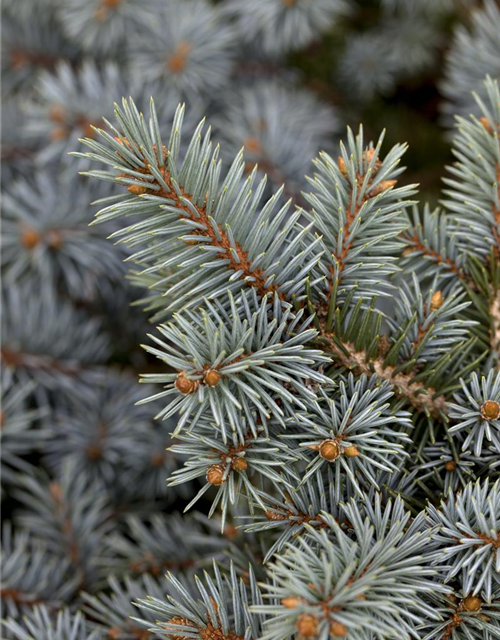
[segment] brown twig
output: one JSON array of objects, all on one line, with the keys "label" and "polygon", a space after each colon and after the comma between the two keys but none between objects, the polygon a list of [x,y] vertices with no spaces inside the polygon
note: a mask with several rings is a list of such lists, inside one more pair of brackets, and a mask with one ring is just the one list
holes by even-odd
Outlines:
[{"label": "brown twig", "polygon": [[366,351],[357,351],[352,343],[344,342],[342,343],[347,353],[339,347],[327,332],[321,334],[326,340],[333,355],[343,366],[360,374],[370,376],[376,373],[378,377],[391,383],[396,389],[398,394],[404,396],[417,411],[424,411],[435,417],[447,412],[445,395],[436,396],[434,389],[418,382],[410,382],[416,372],[407,373],[394,373],[395,367],[391,366],[383,366],[384,358],[368,359]]},{"label": "brown twig", "polygon": [[[278,285],[268,284],[263,270],[256,268],[252,269],[251,261],[248,254],[237,241],[232,245],[228,235],[219,225],[209,220],[205,205],[201,206],[195,203],[190,195],[185,192],[180,186],[174,186],[170,173],[165,167],[159,167],[168,190],[156,180],[147,184],[155,185],[159,189],[149,191],[146,186],[144,193],[151,193],[157,196],[173,201],[175,207],[183,212],[186,218],[203,225],[205,229],[194,229],[190,235],[208,236],[213,245],[220,248],[219,257],[228,261],[227,269],[242,272],[241,279],[250,279],[252,286],[256,288],[262,297],[270,293],[276,293],[280,299],[284,300],[284,295],[278,291]],[[143,158],[147,167],[141,172],[150,173],[147,161]],[[195,212],[182,201],[189,200]],[[135,189],[128,187],[132,193],[136,193]],[[237,259],[233,254],[232,248],[237,253]],[[121,178],[127,174],[121,174]]]},{"label": "brown twig", "polygon": [[448,258],[445,259],[441,254],[424,245],[416,234],[405,238],[405,241],[411,244],[415,250],[419,251],[424,255],[430,258],[435,262],[451,271],[460,279],[465,281],[473,287],[473,282],[469,279],[460,267],[455,262]]}]

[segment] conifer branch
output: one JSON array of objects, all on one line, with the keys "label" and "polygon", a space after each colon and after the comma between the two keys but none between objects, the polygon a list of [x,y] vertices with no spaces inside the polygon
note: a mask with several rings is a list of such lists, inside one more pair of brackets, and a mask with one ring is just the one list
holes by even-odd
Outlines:
[{"label": "conifer branch", "polygon": [[427,258],[436,264],[453,273],[459,279],[468,281],[470,285],[471,282],[461,268],[453,261],[449,258],[444,258],[442,255],[431,248],[423,244],[421,239],[416,234],[412,235],[406,235],[405,240],[409,245],[404,254],[407,255],[413,251],[417,252],[424,257]]},{"label": "conifer branch", "polygon": [[[181,166],[178,166],[181,127],[184,110],[180,107],[176,113],[169,145],[165,147],[161,141],[158,122],[153,103],[151,107],[151,120],[149,126],[133,103],[124,101],[122,109],[115,108],[122,132],[109,125],[115,137],[99,130],[98,135],[104,144],[87,138],[84,142],[92,151],[87,156],[110,165],[115,169],[107,172],[92,171],[88,174],[106,180],[115,181],[128,187],[129,195],[98,213],[97,221],[104,221],[125,216],[138,215],[140,221],[114,234],[132,245],[143,245],[143,249],[129,258],[146,268],[144,275],[154,274],[159,278],[157,284],[171,300],[155,317],[161,317],[172,308],[191,306],[201,303],[205,295],[215,297],[226,291],[235,293],[246,287],[254,287],[262,295],[273,293],[284,301],[302,297],[308,274],[319,259],[320,238],[311,237],[310,227],[300,226],[301,210],[288,214],[289,203],[276,211],[281,192],[273,195],[265,204],[260,203],[266,180],[261,181],[253,192],[256,170],[241,184],[244,166],[241,152],[235,159],[225,179],[219,184],[221,167],[217,150],[211,151],[210,131],[202,138],[203,121],[197,128]],[[161,277],[169,268],[176,266],[174,274]]]},{"label": "conifer branch", "polygon": [[[197,236],[209,239],[212,245],[218,249],[216,256],[225,262],[229,270],[237,273],[240,279],[250,281],[262,297],[270,293],[276,294],[283,300],[283,295],[279,291],[277,286],[268,282],[263,270],[258,268],[253,269],[248,254],[237,241],[231,242],[229,235],[220,224],[214,224],[208,213],[206,204],[198,205],[191,194],[187,194],[181,186],[174,184],[169,170],[164,167],[158,167],[162,177],[142,185],[131,184],[128,188],[129,192],[136,195],[144,195],[148,194],[168,200],[171,205],[179,211],[181,216],[190,220],[194,223],[190,235],[190,239],[183,242],[194,246],[198,241]],[[137,170],[138,173],[143,173],[147,176],[153,173],[147,159],[143,156],[140,160],[144,167]],[[132,175],[126,173],[118,175],[118,179],[122,178],[126,180],[135,179]],[[121,139],[120,143],[127,146],[131,144],[125,139]],[[169,154],[165,147],[164,151],[165,157]]]},{"label": "conifer branch", "polygon": [[365,302],[378,295],[386,295],[391,286],[386,277],[397,271],[395,261],[401,247],[399,236],[407,227],[402,213],[405,207],[412,202],[408,198],[415,193],[414,184],[396,188],[397,180],[404,169],[398,165],[406,145],[396,145],[383,159],[380,153],[384,135],[381,135],[376,145],[365,143],[362,127],[356,135],[348,128],[347,146],[341,145],[341,155],[336,163],[327,153],[322,153],[314,162],[316,173],[309,181],[314,191],[304,195],[312,210],[305,215],[313,223],[315,232],[322,235],[325,248],[319,261],[318,268],[325,281],[326,291],[320,289],[325,286],[322,282],[318,283],[319,299],[314,306],[326,314],[344,301],[350,293],[357,299],[364,296]]},{"label": "conifer branch", "polygon": [[399,372],[397,367],[385,365],[385,357],[370,358],[366,350],[357,351],[353,343],[342,342],[341,346],[328,332],[321,335],[328,344],[327,353],[331,353],[342,366],[358,375],[371,376],[375,373],[381,380],[385,380],[394,386],[396,393],[406,398],[410,405],[417,410],[438,418],[447,414],[446,396],[437,393],[432,387],[426,387],[425,383],[412,381],[416,373],[405,373]]},{"label": "conifer branch", "polygon": [[[435,104],[426,82],[435,76],[443,45],[459,13],[451,0],[377,0],[342,24],[349,2],[337,0],[4,0],[1,12],[6,24],[3,78],[9,99],[3,131],[2,177],[6,187],[1,266],[5,272],[2,319],[1,380],[2,500],[13,521],[3,527],[0,590],[6,613],[0,633],[7,640],[383,640],[500,640],[500,145],[500,96],[496,81],[500,57],[499,14],[494,0],[486,0],[446,54],[444,93],[461,116],[441,210],[415,204],[416,185],[405,184],[401,162],[407,144],[382,147],[384,135],[371,142],[360,128],[338,144],[336,136],[345,114],[376,113],[363,99],[392,92],[404,128],[404,107],[426,106],[418,132],[407,131],[415,167],[415,133],[438,158]],[[95,126],[121,95],[137,96],[115,107],[115,122]],[[65,158],[71,139],[83,135],[87,153]],[[157,387],[139,386],[125,373],[138,370]],[[223,146],[216,145],[200,116],[208,115]],[[137,349],[147,330],[147,315],[155,327],[144,350]],[[89,199],[101,210],[89,228]],[[417,76],[426,78],[425,91],[415,90]],[[433,158],[421,173],[434,178]],[[471,108],[470,88],[481,96]],[[105,169],[84,171],[98,161]],[[181,505],[187,515],[170,512]]]}]

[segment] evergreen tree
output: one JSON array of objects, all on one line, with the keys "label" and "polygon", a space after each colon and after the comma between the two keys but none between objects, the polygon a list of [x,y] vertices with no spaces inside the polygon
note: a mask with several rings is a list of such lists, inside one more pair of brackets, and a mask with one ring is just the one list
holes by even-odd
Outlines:
[{"label": "evergreen tree", "polygon": [[[323,640],[334,638],[353,640],[493,640],[500,635],[500,95],[496,50],[500,16],[492,0],[477,8],[469,1],[375,0],[364,6],[339,0],[224,0],[212,3],[207,0],[5,0],[5,86],[2,257],[2,496],[5,518],[2,535],[2,636],[9,640]],[[444,69],[442,110],[459,115],[439,206],[419,205],[419,187],[406,177],[401,163],[408,146],[384,141],[362,126],[336,140],[341,124],[371,112],[380,95],[390,95],[435,70],[453,24],[457,25]],[[335,65],[308,83],[308,71],[326,51],[335,52]]]}]

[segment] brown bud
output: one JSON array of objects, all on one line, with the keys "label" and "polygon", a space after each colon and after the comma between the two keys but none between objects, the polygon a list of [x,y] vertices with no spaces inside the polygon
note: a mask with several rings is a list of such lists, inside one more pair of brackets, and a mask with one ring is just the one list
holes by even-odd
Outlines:
[{"label": "brown bud", "polygon": [[167,66],[173,74],[181,73],[184,69],[186,65],[187,61],[187,56],[191,50],[192,46],[188,41],[182,40],[178,45],[172,55],[168,58],[167,62]]},{"label": "brown bud", "polygon": [[21,50],[15,49],[10,52],[11,65],[15,68],[21,68],[30,63],[30,58],[29,54]]},{"label": "brown bud", "polygon": [[219,607],[217,603],[213,597],[209,597],[210,601],[217,615]]},{"label": "brown bud", "polygon": [[346,164],[344,160],[340,155],[338,158],[338,166],[341,173],[345,176],[347,175],[347,169]]},{"label": "brown bud", "polygon": [[165,459],[163,455],[161,454],[153,454],[151,457],[151,464],[155,467],[161,467],[163,464]]},{"label": "brown bud", "polygon": [[332,621],[330,624],[329,632],[330,630],[330,635],[334,637],[346,637],[347,635],[347,630],[346,626],[342,623],[337,621]]},{"label": "brown bud", "polygon": [[397,181],[398,180],[386,180],[382,181],[370,190],[369,195],[372,197],[377,195],[383,192],[396,185]]},{"label": "brown bud", "polygon": [[[362,155],[363,160],[368,164],[371,163],[376,152],[375,148],[371,148],[364,151]],[[377,157],[373,165],[373,175],[375,175],[381,167],[382,163],[379,157]]]},{"label": "brown bud", "polygon": [[444,297],[439,289],[438,291],[434,292],[431,298],[431,311],[435,311],[439,309],[442,305],[444,301]]},{"label": "brown bud", "polygon": [[62,106],[57,104],[53,104],[49,110],[49,116],[50,120],[58,124],[61,124],[65,122],[65,110]]},{"label": "brown bud", "polygon": [[199,382],[197,381],[191,380],[187,378],[184,372],[180,372],[177,377],[175,382],[175,386],[181,393],[185,395],[194,393],[198,390]]},{"label": "brown bud", "polygon": [[86,450],[87,458],[90,460],[96,460],[100,459],[102,455],[102,451],[100,446],[98,445],[90,445]]},{"label": "brown bud", "polygon": [[41,237],[39,233],[35,230],[26,226],[22,231],[21,237],[21,241],[25,248],[30,250],[35,248],[39,244]]},{"label": "brown bud", "polygon": [[483,126],[489,134],[493,134],[494,130],[492,125],[489,120],[485,117],[480,117],[479,121]]},{"label": "brown bud", "polygon": [[244,457],[238,456],[234,458],[233,457],[231,464],[232,469],[238,472],[245,471],[248,467],[248,463],[247,461]]},{"label": "brown bud", "polygon": [[205,384],[211,387],[215,387],[219,382],[221,377],[220,373],[216,370],[207,370],[204,376],[204,380]]},{"label": "brown bud", "polygon": [[131,185],[126,189],[131,193],[131,194],[139,196],[144,194],[148,192],[148,188],[135,184]]},{"label": "brown bud", "polygon": [[487,400],[482,404],[481,409],[481,414],[482,418],[489,421],[498,419],[500,415],[500,404],[496,401],[491,400]]},{"label": "brown bud", "polygon": [[236,527],[234,525],[230,524],[226,524],[224,528],[223,535],[229,539],[229,540],[233,540],[238,537],[240,533]]},{"label": "brown bud", "polygon": [[258,163],[256,162],[246,162],[245,165],[245,173],[250,174],[257,166],[258,168]]},{"label": "brown bud", "polygon": [[370,148],[365,150],[362,155],[363,160],[364,160],[368,163],[370,163],[375,153],[375,149],[374,148]]},{"label": "brown bud", "polygon": [[5,425],[5,413],[4,411],[0,409],[0,428],[3,428]]},{"label": "brown bud", "polygon": [[313,615],[309,614],[303,614],[298,617],[297,621],[296,626],[297,631],[300,637],[305,638],[313,638],[317,636],[318,630],[318,622],[317,618]]},{"label": "brown bud", "polygon": [[271,521],[280,521],[286,519],[286,517],[279,513],[274,511],[267,510],[265,513],[266,518]]},{"label": "brown bud", "polygon": [[206,475],[207,482],[213,485],[219,486],[225,483],[224,477],[224,473],[225,469],[224,465],[218,464],[213,464],[208,468]]},{"label": "brown bud", "polygon": [[457,466],[456,462],[452,460],[451,461],[447,461],[444,466],[446,471],[450,472],[454,472],[456,470]]},{"label": "brown bud", "polygon": [[244,142],[244,147],[251,153],[257,154],[260,153],[261,149],[261,144],[258,138],[250,136],[251,137],[246,138]]},{"label": "brown bud", "polygon": [[296,608],[305,602],[301,598],[297,597],[289,597],[281,600],[281,603],[285,608],[292,609]]},{"label": "brown bud", "polygon": [[56,503],[60,504],[63,500],[64,495],[62,487],[58,482],[54,481],[50,483],[49,488],[51,494]]},{"label": "brown bud", "polygon": [[337,441],[333,440],[325,440],[320,444],[319,451],[319,455],[324,459],[331,462],[335,460],[340,454],[340,446]]},{"label": "brown bud", "polygon": [[357,457],[360,455],[358,450],[356,446],[352,445],[344,449],[342,453],[347,457],[350,458]]},{"label": "brown bud", "polygon": [[[163,625],[164,629],[169,633],[169,637],[173,640],[183,640],[188,637],[183,635],[178,635],[179,632],[175,629],[173,629],[170,625],[182,626],[191,627],[192,625],[190,621],[185,618],[179,616],[175,616]],[[175,634],[170,632],[175,631]]]},{"label": "brown bud", "polygon": [[55,230],[49,230],[45,235],[47,243],[50,247],[54,249],[58,249],[62,246],[63,242],[63,238],[62,234],[59,230],[53,229]]},{"label": "brown bud", "polygon": [[462,601],[463,608],[467,611],[476,612],[480,610],[482,605],[482,601],[480,597],[476,596],[466,596]]},{"label": "brown bud", "polygon": [[114,139],[120,144],[123,146],[128,146],[126,147],[131,148],[131,144],[130,143],[126,137],[115,137]]},{"label": "brown bud", "polygon": [[168,59],[167,66],[172,72],[176,74],[180,73],[184,69],[186,62],[185,56],[179,55],[173,55]]}]

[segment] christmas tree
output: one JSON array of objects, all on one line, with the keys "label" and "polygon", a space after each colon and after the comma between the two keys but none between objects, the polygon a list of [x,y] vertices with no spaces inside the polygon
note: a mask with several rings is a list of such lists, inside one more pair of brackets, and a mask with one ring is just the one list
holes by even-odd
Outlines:
[{"label": "christmas tree", "polygon": [[[1,595],[3,602],[2,636],[9,640],[277,640],[380,639],[489,640],[500,637],[500,171],[499,7],[491,0],[476,9],[471,2],[390,0],[357,5],[341,0],[223,0],[91,0],[5,1],[4,118],[2,261],[2,497],[4,512]],[[423,90],[445,54],[444,75],[433,83],[443,91],[432,118],[453,152],[437,207],[434,187],[422,191],[404,172],[407,144],[386,142],[392,133],[371,136],[380,105]],[[326,75],[319,61],[327,51],[337,61]],[[344,124],[373,114],[368,130]]]}]

